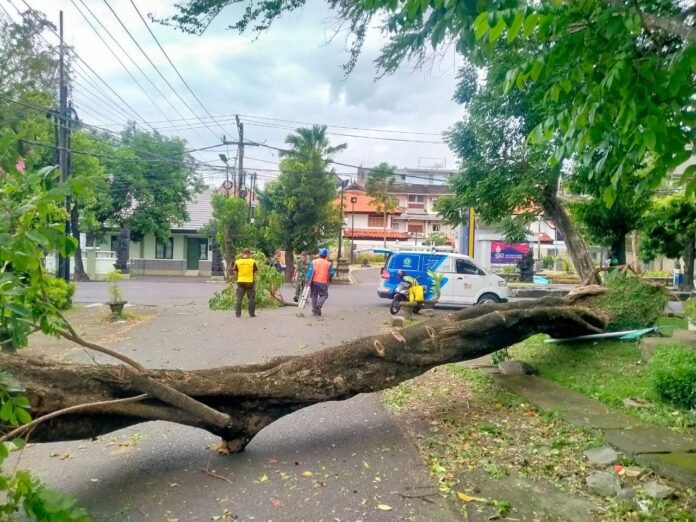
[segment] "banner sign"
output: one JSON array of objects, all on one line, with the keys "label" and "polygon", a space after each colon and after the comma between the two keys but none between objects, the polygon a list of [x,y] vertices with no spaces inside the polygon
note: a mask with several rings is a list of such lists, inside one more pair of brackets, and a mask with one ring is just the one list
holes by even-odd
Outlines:
[{"label": "banner sign", "polygon": [[528,244],[512,244],[496,241],[491,241],[491,257],[490,259],[492,264],[515,264],[521,260],[523,256],[529,252],[530,248]]}]

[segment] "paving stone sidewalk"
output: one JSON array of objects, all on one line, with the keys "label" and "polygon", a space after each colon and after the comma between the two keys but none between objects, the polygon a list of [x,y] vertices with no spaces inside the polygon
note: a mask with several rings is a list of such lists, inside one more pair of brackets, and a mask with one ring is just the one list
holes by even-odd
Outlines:
[{"label": "paving stone sidewalk", "polygon": [[647,424],[574,391],[542,378],[531,375],[508,375],[493,374],[494,379],[502,385],[523,397],[532,404],[540,409],[554,411],[565,421],[576,426],[596,429],[601,431],[606,442],[627,455],[635,458],[639,463],[653,469],[665,477],[674,480],[690,487],[696,487],[696,436],[674,432],[666,428]]}]

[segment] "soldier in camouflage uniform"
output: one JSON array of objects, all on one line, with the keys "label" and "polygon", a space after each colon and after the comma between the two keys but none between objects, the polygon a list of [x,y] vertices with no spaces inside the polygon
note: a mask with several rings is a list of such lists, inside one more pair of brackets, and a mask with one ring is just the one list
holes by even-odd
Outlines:
[{"label": "soldier in camouflage uniform", "polygon": [[308,255],[306,251],[302,251],[295,264],[295,271],[294,275],[295,279],[295,292],[294,301],[298,302],[303,290],[304,285],[307,271],[308,271],[310,261]]}]

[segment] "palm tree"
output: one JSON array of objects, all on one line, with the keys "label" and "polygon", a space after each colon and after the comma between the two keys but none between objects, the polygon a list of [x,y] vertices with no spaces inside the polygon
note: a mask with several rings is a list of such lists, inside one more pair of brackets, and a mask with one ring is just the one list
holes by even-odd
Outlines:
[{"label": "palm tree", "polygon": [[293,134],[287,135],[285,142],[293,147],[289,150],[281,152],[281,156],[304,161],[317,156],[326,164],[338,153],[344,151],[347,147],[346,143],[335,146],[331,146],[326,134],[327,126],[314,124],[311,128],[305,127],[301,127],[296,129]]},{"label": "palm tree", "polygon": [[395,183],[395,179],[394,175],[395,167],[383,162],[369,172],[366,184],[366,191],[368,195],[372,197],[371,204],[375,207],[377,211],[384,213],[383,227],[384,241],[384,246],[386,249],[387,235],[387,218],[388,214],[394,211],[398,205],[398,201],[392,194]]}]

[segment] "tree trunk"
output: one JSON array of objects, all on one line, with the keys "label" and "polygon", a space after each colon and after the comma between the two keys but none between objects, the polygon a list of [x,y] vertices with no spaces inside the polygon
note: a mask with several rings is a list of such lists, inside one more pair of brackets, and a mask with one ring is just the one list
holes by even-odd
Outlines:
[{"label": "tree trunk", "polygon": [[638,249],[638,231],[634,230],[631,234],[632,261],[632,265],[635,272],[638,274],[642,273],[642,271],[639,260]]},{"label": "tree trunk", "polygon": [[211,251],[212,251],[211,274],[213,276],[224,276],[224,270],[222,254],[220,248],[220,246],[217,240],[217,234],[214,234],[212,238]]},{"label": "tree trunk", "polygon": [[620,235],[619,239],[612,244],[610,248],[609,255],[610,259],[616,259],[618,265],[622,266],[626,264],[626,235]]},{"label": "tree trunk", "polygon": [[294,253],[292,245],[286,245],[285,250],[285,260],[286,262],[285,279],[286,282],[292,282],[292,279],[295,265],[294,260]]},{"label": "tree trunk", "polygon": [[90,281],[90,279],[86,272],[83,264],[81,247],[80,244],[79,215],[78,200],[74,199],[70,213],[71,228],[72,234],[77,243],[74,259],[74,266],[73,279],[76,281]]},{"label": "tree trunk", "polygon": [[226,276],[229,280],[232,278],[235,259],[235,255],[234,248],[232,240],[232,235],[231,226],[227,225],[225,227],[224,234],[225,260],[227,265]]},{"label": "tree trunk", "polygon": [[[581,279],[584,280],[590,276],[595,269],[583,240],[569,216],[557,197],[554,189],[548,188],[545,193],[542,204],[545,212],[564,236],[566,246],[574,267]],[[596,276],[589,283],[601,284],[600,277]]]},{"label": "tree trunk", "polygon": [[694,289],[694,261],[695,263],[696,238],[692,236],[686,243],[683,256],[684,258],[684,275],[679,290],[688,291]]},{"label": "tree trunk", "polygon": [[124,274],[129,273],[129,265],[130,232],[128,224],[125,224],[121,226],[118,238],[117,245],[115,269]]},{"label": "tree trunk", "polygon": [[[349,399],[357,394],[382,390],[419,375],[436,366],[480,357],[521,341],[535,333],[546,333],[556,337],[568,337],[599,332],[604,325],[603,321],[586,309],[572,305],[574,297],[562,298],[546,298],[527,302],[479,306],[388,333],[359,339],[303,356],[284,356],[257,364],[190,371],[178,370],[146,370],[141,375],[123,366],[68,364],[17,355],[0,355],[0,365],[9,375],[7,384],[23,388],[31,403],[34,419],[66,408],[96,402],[102,404],[52,418],[33,427],[30,438],[32,442],[62,441],[94,437],[146,421],[165,420],[204,429],[222,437],[231,451],[241,451],[262,428],[285,415],[319,402]],[[153,398],[152,391],[163,384],[230,417],[213,426],[181,408]],[[122,399],[136,397],[144,393],[151,394],[143,400],[124,404]],[[0,433],[8,434],[9,428],[0,425]],[[122,400],[116,404],[102,403],[113,400]]]}]

